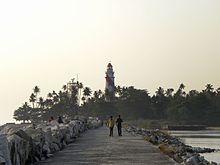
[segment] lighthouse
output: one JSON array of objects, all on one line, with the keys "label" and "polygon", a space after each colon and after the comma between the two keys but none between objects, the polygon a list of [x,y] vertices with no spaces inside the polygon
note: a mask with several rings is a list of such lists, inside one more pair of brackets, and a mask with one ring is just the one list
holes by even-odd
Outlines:
[{"label": "lighthouse", "polygon": [[114,74],[113,67],[111,63],[110,62],[107,66],[106,77],[105,76],[106,82],[105,90],[107,98],[110,99],[114,97],[115,89],[114,77],[115,79]]}]

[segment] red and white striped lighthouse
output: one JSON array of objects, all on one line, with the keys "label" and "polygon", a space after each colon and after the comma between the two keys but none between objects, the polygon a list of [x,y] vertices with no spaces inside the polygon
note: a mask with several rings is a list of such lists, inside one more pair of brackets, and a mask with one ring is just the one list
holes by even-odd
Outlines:
[{"label": "red and white striped lighthouse", "polygon": [[115,91],[113,90],[115,90],[115,86],[114,79],[115,78],[114,75],[113,67],[111,63],[110,62],[107,66],[106,76],[105,79],[106,77],[106,82],[105,91],[109,93],[110,96],[114,96]]}]

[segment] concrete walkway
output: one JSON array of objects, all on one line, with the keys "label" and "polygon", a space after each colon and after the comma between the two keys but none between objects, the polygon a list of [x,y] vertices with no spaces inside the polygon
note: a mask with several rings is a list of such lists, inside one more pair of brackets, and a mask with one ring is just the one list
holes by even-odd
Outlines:
[{"label": "concrete walkway", "polygon": [[176,163],[168,158],[168,157],[161,154],[159,150],[154,146],[147,142],[143,140],[143,137],[139,136],[135,136],[128,133],[123,132],[123,137],[116,136],[116,128],[114,131],[114,137],[108,137],[108,128],[103,127],[96,129],[87,131],[87,132],[82,134],[75,142],[69,145],[63,150],[55,154],[54,157],[37,163],[37,165],[98,165],[137,165],[172,165]]}]

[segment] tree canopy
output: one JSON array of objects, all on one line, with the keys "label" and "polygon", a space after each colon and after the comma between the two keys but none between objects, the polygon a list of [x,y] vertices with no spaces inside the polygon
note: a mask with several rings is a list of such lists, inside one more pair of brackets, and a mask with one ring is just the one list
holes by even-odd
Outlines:
[{"label": "tree canopy", "polygon": [[[121,115],[127,119],[142,119],[165,120],[171,122],[189,124],[204,124],[213,126],[220,125],[220,102],[220,88],[214,89],[212,84],[207,84],[201,92],[193,89],[188,92],[185,92],[185,85],[182,83],[176,91],[172,88],[165,89],[159,86],[152,96],[147,90],[137,89],[133,86],[127,87],[121,87],[119,86],[115,87],[115,97],[109,101],[108,97],[108,93],[98,90],[93,92],[89,87],[83,87],[82,83],[77,82],[74,86],[67,88],[67,85],[63,85],[62,89],[58,92],[55,91],[49,92],[46,98],[38,97],[40,90],[39,86],[35,86],[29,100],[32,105],[32,107],[26,102],[14,112],[14,118],[19,121],[30,121],[34,122],[39,121],[46,121],[51,116],[66,116],[73,117],[76,115],[81,114],[91,116],[98,116],[103,118],[107,118],[111,115]],[[81,88],[83,93],[81,97]]]}]

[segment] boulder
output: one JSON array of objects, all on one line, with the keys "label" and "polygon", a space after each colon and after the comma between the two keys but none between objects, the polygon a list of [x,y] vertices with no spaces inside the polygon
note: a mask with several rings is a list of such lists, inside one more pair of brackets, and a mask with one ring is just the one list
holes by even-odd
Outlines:
[{"label": "boulder", "polygon": [[1,134],[0,135],[0,164],[11,165],[10,155],[8,143],[6,136],[7,135]]},{"label": "boulder", "polygon": [[167,155],[171,157],[174,157],[172,156],[176,153],[176,149],[173,147],[167,144],[160,144],[158,148],[160,149],[160,151]]},{"label": "boulder", "polygon": [[186,160],[185,164],[188,165],[199,165],[200,163],[199,159],[199,155],[195,155],[191,157]]},{"label": "boulder", "polygon": [[182,157],[178,154],[174,154],[173,157],[174,160],[178,163],[182,163],[183,161]]}]

